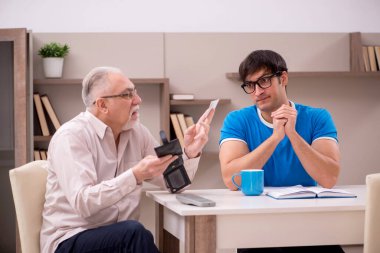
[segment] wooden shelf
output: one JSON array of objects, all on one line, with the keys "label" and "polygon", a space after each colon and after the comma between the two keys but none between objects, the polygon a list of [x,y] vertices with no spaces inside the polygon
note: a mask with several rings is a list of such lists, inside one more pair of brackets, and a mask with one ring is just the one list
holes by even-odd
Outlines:
[{"label": "wooden shelf", "polygon": [[333,72],[290,72],[289,75],[291,77],[326,77],[330,78],[330,77],[334,78],[334,77],[338,78],[345,77],[361,77],[359,78],[366,77],[375,77],[379,78],[380,76],[380,72],[356,72],[344,71],[338,72],[340,71],[335,72],[331,71]]},{"label": "wooden shelf", "polygon": [[52,136],[34,136],[34,142],[49,142],[51,140]]},{"label": "wooden shelf", "polygon": [[[34,79],[34,85],[64,85],[62,86],[69,85],[82,85],[82,79],[73,79],[55,78],[57,79],[52,78],[50,79]],[[170,79],[166,78],[131,78],[130,80],[135,84],[159,84],[168,83]]]},{"label": "wooden shelf", "polygon": [[33,83],[35,86],[38,85],[63,85],[61,86],[70,85],[81,85],[82,83],[82,79],[63,79],[59,78],[55,79],[51,78],[53,79],[34,79]]},{"label": "wooden shelf", "polygon": [[[213,99],[196,99],[192,100],[170,100],[170,105],[175,106],[183,106],[192,105],[190,106],[199,105],[209,105],[212,100],[215,100]],[[219,102],[220,105],[224,104],[228,104],[232,102],[231,101],[230,99],[220,99]]]},{"label": "wooden shelf", "polygon": [[[370,77],[380,78],[380,71],[374,72],[360,72],[340,71],[332,71],[330,72],[289,72],[289,77],[296,77],[294,78],[301,77],[326,77],[330,78],[334,77],[338,78],[345,77],[361,77],[359,78],[365,77],[372,78]],[[237,81],[240,81],[239,73],[235,72],[228,72],[230,73],[226,73],[226,78]]]}]

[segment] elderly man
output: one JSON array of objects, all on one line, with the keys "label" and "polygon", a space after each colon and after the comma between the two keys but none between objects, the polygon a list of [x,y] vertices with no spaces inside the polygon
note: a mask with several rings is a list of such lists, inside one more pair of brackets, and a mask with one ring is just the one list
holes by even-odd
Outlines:
[{"label": "elderly man", "polygon": [[[55,134],[49,145],[48,158],[49,163],[46,193],[41,234],[41,252],[158,252],[151,233],[138,222],[140,198],[143,180],[165,187],[162,175],[165,170],[177,157],[170,155],[158,158],[153,150],[158,144],[145,126],[139,122],[139,106],[142,101],[134,85],[119,69],[108,67],[100,67],[92,70],[83,80],[82,95],[86,110],[63,125]],[[195,125],[185,132],[184,165],[192,179],[199,163],[199,155],[208,140],[209,125],[215,110],[208,110]]]}]

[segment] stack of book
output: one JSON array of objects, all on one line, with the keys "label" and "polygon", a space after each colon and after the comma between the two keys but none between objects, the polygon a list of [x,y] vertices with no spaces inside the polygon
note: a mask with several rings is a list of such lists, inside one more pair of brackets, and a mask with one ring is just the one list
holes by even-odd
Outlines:
[{"label": "stack of book", "polygon": [[[178,113],[172,112],[171,114],[170,112],[171,128],[171,136],[178,139],[182,147],[184,147],[184,135],[187,128],[193,125],[194,121],[192,117],[187,115],[185,115],[182,113]],[[188,93],[177,93],[173,94],[170,94],[170,99],[173,100],[194,100],[195,97],[194,94]]]},{"label": "stack of book", "polygon": [[34,135],[45,136],[49,136],[53,134],[61,125],[59,120],[53,108],[47,95],[46,94],[42,95],[38,93],[34,93],[33,97],[34,103]]},{"label": "stack of book", "polygon": [[365,71],[368,72],[375,72],[380,70],[380,46],[364,46],[362,47],[364,63]]},{"label": "stack of book", "polygon": [[194,125],[194,121],[192,117],[187,115],[185,115],[182,113],[176,113],[172,112],[171,114],[170,112],[171,127],[173,131],[173,132],[172,136],[176,135],[176,137],[179,141],[182,147],[184,147],[184,134],[188,127]]}]

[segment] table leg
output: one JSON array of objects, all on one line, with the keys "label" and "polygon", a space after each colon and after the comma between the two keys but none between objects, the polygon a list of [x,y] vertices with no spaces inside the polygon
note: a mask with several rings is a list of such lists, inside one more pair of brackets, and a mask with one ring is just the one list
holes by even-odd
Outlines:
[{"label": "table leg", "polygon": [[185,253],[212,253],[216,252],[216,216],[186,216],[185,219]]},{"label": "table leg", "polygon": [[156,219],[155,220],[155,236],[156,244],[160,252],[164,252],[164,238],[163,219],[163,206],[160,204],[156,202],[155,207],[155,212],[157,215]]},{"label": "table leg", "polygon": [[156,244],[158,248],[161,253],[179,253],[179,240],[168,232],[163,228],[164,221],[163,220],[164,207],[156,202],[155,209],[156,207],[156,213],[158,216],[156,217],[155,236],[156,240]]},{"label": "table leg", "polygon": [[195,253],[195,217],[193,216],[186,216],[185,219],[185,253]]},{"label": "table leg", "polygon": [[180,252],[179,239],[174,236],[170,233],[164,229],[164,243],[163,250],[159,252],[166,253],[178,253]]},{"label": "table leg", "polygon": [[[212,253],[216,252],[216,218],[215,214],[210,216],[185,216],[185,253]],[[179,252],[179,240],[173,236],[168,232],[164,230],[163,226],[164,222],[163,219],[164,207],[156,202],[156,214],[158,214],[158,217],[156,217],[156,243],[160,252],[171,253],[175,253]]]}]

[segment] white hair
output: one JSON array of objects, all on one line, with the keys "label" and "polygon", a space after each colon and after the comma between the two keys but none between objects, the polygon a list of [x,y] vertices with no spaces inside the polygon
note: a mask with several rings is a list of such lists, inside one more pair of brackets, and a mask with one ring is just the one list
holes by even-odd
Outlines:
[{"label": "white hair", "polygon": [[108,74],[111,73],[121,73],[123,72],[119,69],[114,67],[109,67],[106,66],[102,67],[97,67],[91,70],[84,78],[82,84],[82,98],[86,108],[88,108],[92,105],[96,98],[95,96],[94,98],[94,90],[97,90],[101,88],[105,88],[109,83],[108,82]]}]

